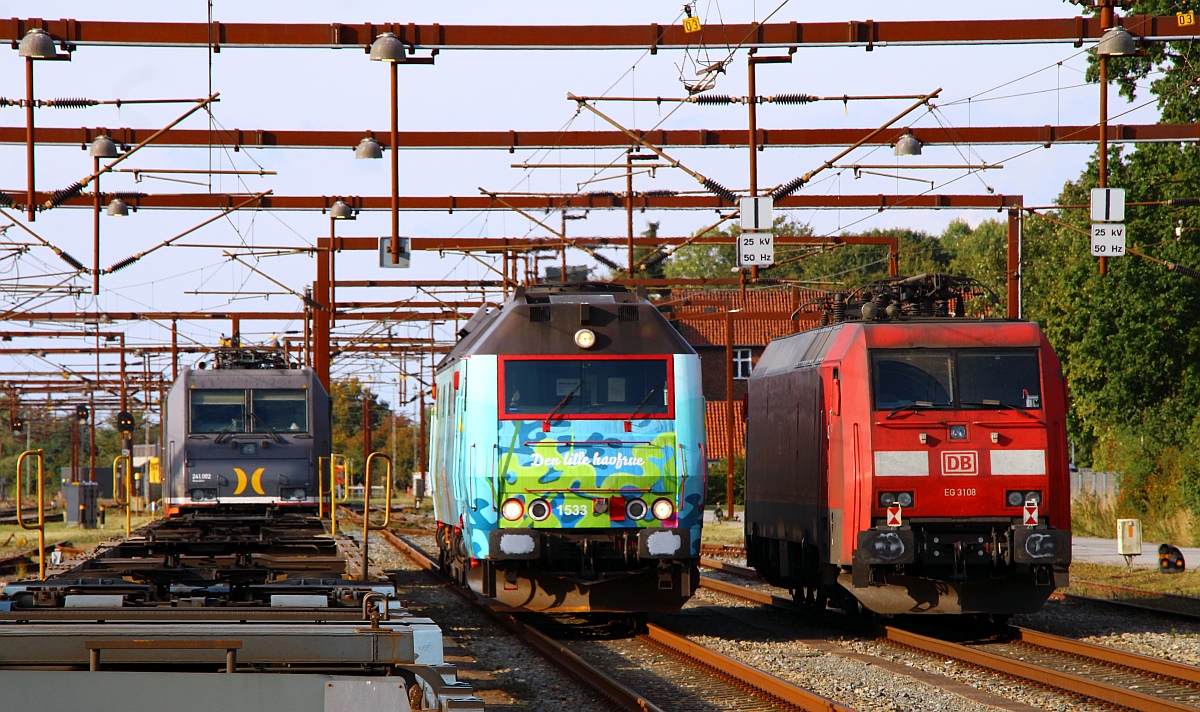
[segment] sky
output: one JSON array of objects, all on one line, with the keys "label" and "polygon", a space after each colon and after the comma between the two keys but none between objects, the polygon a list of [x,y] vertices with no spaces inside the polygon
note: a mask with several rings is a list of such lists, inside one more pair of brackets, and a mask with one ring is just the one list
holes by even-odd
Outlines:
[{"label": "sky", "polygon": [[[219,91],[212,122],[223,128],[386,130],[389,117],[388,68],[355,50],[293,49],[193,49],[83,46],[70,61],[35,65],[38,98],[83,97],[98,99],[195,98]],[[942,87],[935,110],[916,110],[896,126],[1092,125],[1098,116],[1098,87],[1084,84],[1088,49],[1063,44],[799,49],[791,64],[762,66],[757,76],[760,94],[922,94]],[[566,99],[566,94],[680,96],[693,63],[725,58],[728,47],[699,51],[442,51],[433,66],[401,66],[400,70],[400,130],[589,130],[607,127]],[[92,297],[87,275],[74,281],[84,293],[36,305],[43,311],[300,310],[299,300],[271,282],[221,255],[236,245],[310,246],[329,231],[328,217],[319,213],[245,211],[202,228],[184,240],[215,247],[163,249],[103,281],[102,294]],[[340,2],[236,3],[214,0],[211,15],[220,22],[404,22],[454,24],[675,24],[681,21],[682,2]],[[1082,170],[1092,147],[928,146],[921,157],[897,159],[888,148],[860,149],[843,161],[892,165],[904,175],[935,180],[934,192],[1019,194],[1027,205],[1046,205]],[[387,195],[390,161],[355,160],[351,150],[248,150],[234,152],[150,147],[130,158],[127,167],[275,170],[274,176],[212,177],[213,192],[273,191],[278,195]],[[608,163],[619,158],[620,150],[534,151],[400,150],[401,195],[477,195],[479,190],[553,192],[622,189],[623,179],[585,184],[593,170],[511,168],[510,163]],[[941,2],[699,2],[692,7],[705,25],[757,21],[946,20],[1074,17],[1081,7],[1057,0],[981,3]],[[208,3],[130,1],[102,7],[80,1],[0,0],[0,17],[205,22]],[[809,211],[787,213],[822,235],[897,227],[939,232],[956,217],[973,224],[1002,215],[984,211]],[[127,218],[102,217],[102,266],[110,265],[211,218],[213,213],[141,210]],[[877,127],[902,110],[909,101],[760,105],[759,127]],[[459,254],[417,253],[409,270],[383,270],[372,253],[342,253],[338,258],[339,279],[494,279],[482,262]],[[545,236],[545,229],[514,213],[402,213],[401,234],[409,236]],[[700,107],[606,102],[600,108],[627,126],[639,128],[743,128],[746,107]],[[185,111],[182,104],[38,110],[38,126],[160,128]],[[0,252],[0,302],[6,309],[27,298],[3,286],[60,280],[63,263],[44,247],[16,255],[11,247]],[[42,214],[29,228],[90,266],[92,253],[91,210],[61,209]],[[749,185],[746,149],[669,149],[672,157],[734,189]],[[803,192],[821,195],[922,192],[924,183],[826,170]],[[39,189],[64,187],[90,173],[91,161],[79,146],[44,146],[36,154]],[[759,186],[774,186],[819,165],[838,149],[767,148],[759,157]],[[316,274],[311,255],[262,258],[255,268],[300,293]],[[713,212],[653,211],[634,216],[637,232],[654,220],[663,235],[685,235],[712,222]],[[342,359],[333,372],[369,379],[395,400],[396,362]],[[103,191],[202,192],[210,188],[109,173],[103,180]],[[593,211],[568,227],[572,235],[625,235],[624,211]],[[0,187],[19,194],[25,187],[24,145],[0,145]],[[0,98],[24,96],[24,61],[8,48],[0,50]],[[378,236],[390,232],[389,212],[380,210],[338,227],[340,236]],[[92,363],[87,356],[43,359],[0,355],[0,372]],[[634,190],[695,189],[695,182],[677,170],[636,177]],[[746,92],[745,51],[740,49],[713,92],[738,96]],[[228,321],[181,324],[184,341],[211,346],[228,330]],[[1152,123],[1155,107],[1129,104],[1110,92],[1113,123]],[[967,160],[1004,165],[1004,169],[966,175],[961,171],[902,171],[912,164],[960,164]],[[161,324],[119,324],[131,345],[170,341]],[[243,324],[243,340],[263,343],[272,335],[304,328],[296,322]],[[409,290],[339,290],[338,299],[390,301],[413,295]],[[0,108],[2,126],[24,126],[22,109]],[[23,242],[26,238],[16,226],[3,230],[0,241]],[[210,122],[201,111],[180,126],[200,129]],[[393,327],[396,336],[429,334],[425,327]],[[386,333],[388,328],[346,325],[338,331]],[[576,251],[571,264],[596,264]],[[155,358],[150,367],[169,371],[166,360]],[[61,327],[42,323],[28,328],[45,331]]]}]

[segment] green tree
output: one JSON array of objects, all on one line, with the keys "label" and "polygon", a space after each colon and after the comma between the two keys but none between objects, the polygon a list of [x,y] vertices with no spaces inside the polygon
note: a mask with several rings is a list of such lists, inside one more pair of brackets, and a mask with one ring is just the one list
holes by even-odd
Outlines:
[{"label": "green tree", "polygon": [[[1079,462],[1124,472],[1123,505],[1130,511],[1162,519],[1184,508],[1200,514],[1200,473],[1196,469],[1200,448],[1200,361],[1194,358],[1200,343],[1200,332],[1188,326],[1200,307],[1200,283],[1133,254],[1109,261],[1109,274],[1101,277],[1089,250],[1087,211],[1065,207],[1049,215],[1050,220],[1028,219],[1025,231],[1026,314],[1041,323],[1064,364],[1073,397],[1069,427]],[[1109,185],[1126,189],[1127,246],[1157,259],[1193,267],[1200,266],[1200,250],[1193,227],[1200,225],[1200,211],[1191,206],[1149,204],[1200,196],[1200,150],[1193,144],[1140,144],[1131,151],[1109,151]],[[1147,78],[1165,122],[1191,122],[1200,118],[1200,99],[1195,88],[1200,73],[1191,61],[1191,42],[1147,44],[1145,56],[1110,59],[1110,72],[1126,97],[1135,97]],[[1057,203],[1063,206],[1087,205],[1091,188],[1098,186],[1098,163],[1094,158],[1078,179],[1065,185]],[[1131,13],[1166,14],[1197,7],[1198,3],[1172,3],[1158,0],[1135,3]],[[1095,66],[1088,76],[1096,80]]]},{"label": "green tree", "polygon": [[376,393],[357,378],[335,379],[330,386],[333,405],[332,434],[333,452],[348,457],[357,482],[361,480],[364,467],[364,433],[363,429],[364,403],[370,412],[371,422],[371,450],[392,456],[393,448],[392,434],[394,420],[396,459],[393,464],[395,483],[399,487],[408,484],[411,471],[415,470],[417,429],[408,417],[393,412],[386,401],[382,401]]}]

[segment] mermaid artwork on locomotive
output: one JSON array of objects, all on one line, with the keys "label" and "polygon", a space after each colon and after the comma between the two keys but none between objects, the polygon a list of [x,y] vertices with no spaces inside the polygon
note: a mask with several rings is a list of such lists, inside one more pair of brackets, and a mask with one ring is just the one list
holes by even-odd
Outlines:
[{"label": "mermaid artwork on locomotive", "polygon": [[618,286],[585,284],[522,291],[502,307],[475,316],[459,334],[463,338],[437,369],[430,465],[442,563],[463,584],[516,609],[553,612],[628,613],[678,609],[696,588],[705,476],[704,402],[701,394],[699,361],[693,350],[648,302]]}]

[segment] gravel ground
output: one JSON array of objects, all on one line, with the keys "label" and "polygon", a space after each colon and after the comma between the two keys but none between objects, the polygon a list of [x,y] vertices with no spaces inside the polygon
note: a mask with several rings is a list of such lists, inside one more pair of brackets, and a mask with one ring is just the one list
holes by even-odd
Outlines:
[{"label": "gravel ground", "polygon": [[903,653],[877,643],[857,640],[816,626],[792,614],[742,602],[701,589],[680,615],[664,619],[665,625],[703,645],[842,704],[864,712],[979,712],[998,709],[1021,710],[1092,710],[1069,699],[962,669],[952,662]]},{"label": "gravel ground", "polygon": [[1166,616],[1071,600],[1052,601],[1036,614],[1015,616],[1011,622],[1016,625],[1100,645],[1111,647],[1191,665],[1200,665],[1200,623],[1182,619],[1174,620]]},{"label": "gravel ground", "polygon": [[[610,706],[543,658],[454,593],[419,569],[378,535],[372,534],[370,550],[372,561],[385,570],[398,572],[398,597],[407,600],[414,614],[432,618],[444,631],[447,660],[459,667],[459,679],[470,683],[478,696],[484,699],[488,710],[502,710],[514,712],[606,712]],[[433,537],[406,536],[407,540],[428,553],[437,550]]]},{"label": "gravel ground", "polygon": [[[661,623],[703,645],[862,712],[978,712],[997,709],[1090,712],[1105,709],[1102,705],[988,674],[949,660],[934,659],[888,645],[821,630],[793,615],[701,590],[680,614],[661,617]],[[432,581],[384,541],[372,535],[372,559],[385,570],[399,570],[403,593],[416,613],[436,619],[447,637],[447,658],[460,666],[460,677],[472,684],[491,709],[549,712],[587,712],[607,710],[609,706],[439,584]],[[1200,665],[1200,624],[1071,601],[1052,601],[1038,614],[1014,617],[1016,625],[1189,664]],[[432,537],[406,537],[425,551],[435,550]],[[738,577],[721,575],[733,582],[747,583]],[[736,556],[721,558],[744,565]]]},{"label": "gravel ground", "polygon": [[[1045,690],[980,671],[954,661],[909,652],[884,643],[856,638],[816,627],[787,612],[768,609],[701,589],[689,604],[689,608],[710,605],[740,615],[732,637],[696,635],[694,641],[864,712],[918,710],[922,712],[996,709],[1045,710],[1090,712],[1107,708],[1084,699]],[[745,578],[709,571],[709,575],[743,585],[749,583]],[[758,583],[753,586],[786,597],[788,592]],[[755,639],[746,624],[771,633]]]}]

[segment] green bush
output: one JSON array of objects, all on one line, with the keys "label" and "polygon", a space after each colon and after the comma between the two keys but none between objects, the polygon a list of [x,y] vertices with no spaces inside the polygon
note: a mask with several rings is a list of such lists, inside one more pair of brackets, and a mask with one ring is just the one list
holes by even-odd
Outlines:
[{"label": "green bush", "polygon": [[[727,500],[726,467],[727,461],[723,459],[717,462],[710,462],[708,469],[708,483],[706,505],[711,506],[719,503],[724,504]],[[744,456],[734,456],[734,480],[735,504],[744,505],[744,485],[745,463]]]}]

